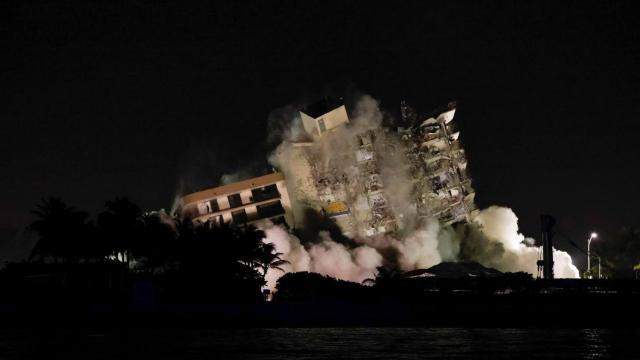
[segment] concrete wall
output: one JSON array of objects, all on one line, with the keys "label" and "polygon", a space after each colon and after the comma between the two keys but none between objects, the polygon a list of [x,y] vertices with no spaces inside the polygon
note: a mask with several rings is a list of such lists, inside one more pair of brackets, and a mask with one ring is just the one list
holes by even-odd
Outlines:
[{"label": "concrete wall", "polygon": [[343,105],[326,113],[316,118],[314,118],[302,112],[299,113],[302,121],[303,127],[307,133],[311,135],[315,138],[322,135],[320,124],[321,118],[324,122],[325,126],[325,133],[339,126],[349,122],[347,111],[345,106]]},{"label": "concrete wall", "polygon": [[300,112],[299,114],[300,114],[304,130],[309,134],[315,137],[316,136],[318,135],[318,131],[316,121],[314,118],[304,113]]},{"label": "concrete wall", "polygon": [[227,196],[226,195],[224,196],[217,197],[217,199],[220,211],[221,210],[228,209],[230,206],[229,201]]},{"label": "concrete wall", "polygon": [[251,189],[240,192],[240,193],[242,204],[248,204],[252,202],[252,194]]},{"label": "concrete wall", "polygon": [[[208,217],[206,204],[214,198],[205,199],[185,206],[184,210],[197,209],[200,216],[199,221],[205,221],[210,218],[217,222],[220,215],[223,215],[223,223],[228,223],[233,222],[228,197],[231,193],[214,197],[218,200],[219,212],[214,212]],[[284,179],[268,184],[259,185],[259,187],[275,184],[280,194],[280,201],[285,211],[284,217],[290,226],[294,226],[294,218],[292,208],[291,199]],[[246,213],[250,221],[258,218],[257,207],[254,203],[251,188],[235,192],[240,194],[241,200]],[[241,209],[237,207],[235,210]]]},{"label": "concrete wall", "polygon": [[[349,122],[349,121],[346,109],[344,105],[343,105],[317,118],[317,123],[321,118],[325,121],[326,132],[341,125]],[[321,131],[318,124],[318,131]]]}]

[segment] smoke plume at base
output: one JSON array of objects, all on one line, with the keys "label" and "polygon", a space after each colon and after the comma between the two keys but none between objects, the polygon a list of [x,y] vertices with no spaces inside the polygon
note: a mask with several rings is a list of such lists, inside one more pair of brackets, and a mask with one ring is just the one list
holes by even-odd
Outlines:
[{"label": "smoke plume at base", "polygon": [[[529,238],[518,232],[517,217],[510,208],[494,206],[479,211],[471,224],[458,224],[455,229],[451,226],[445,226],[434,219],[425,222],[402,237],[397,238],[389,235],[353,239],[359,246],[350,248],[333,240],[327,231],[320,231],[316,242],[302,244],[299,239],[280,226],[267,221],[257,224],[266,234],[265,242],[274,244],[276,252],[283,253],[282,258],[290,262],[282,268],[286,272],[310,271],[344,280],[359,282],[376,276],[378,266],[385,266],[406,271],[428,268],[444,261],[474,261],[484,266],[494,268],[503,272],[526,272],[536,276],[539,248],[531,245],[533,239]],[[554,271],[557,278],[578,278],[579,274],[568,253],[554,249]],[[285,273],[276,269],[270,269],[267,274],[267,287],[273,290],[279,277]],[[391,259],[383,254],[393,248],[395,256]]]}]

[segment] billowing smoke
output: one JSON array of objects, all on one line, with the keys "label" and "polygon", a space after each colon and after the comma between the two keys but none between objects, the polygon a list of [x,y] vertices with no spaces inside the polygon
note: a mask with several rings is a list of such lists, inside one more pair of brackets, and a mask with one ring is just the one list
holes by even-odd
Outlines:
[{"label": "billowing smoke", "polygon": [[[533,245],[536,241],[531,238],[527,238],[522,234],[518,232],[517,217],[511,209],[503,207],[493,206],[480,211],[473,223],[467,227],[467,236],[462,238],[463,244],[461,251],[460,258],[478,262],[483,265],[495,268],[502,271],[523,271],[533,274],[537,274],[537,267],[536,263],[539,257],[539,249]],[[579,271],[572,263],[572,259],[568,253],[554,249],[554,273],[557,278],[579,278]]]},{"label": "billowing smoke", "polygon": [[[258,225],[266,233],[265,242],[274,243],[277,252],[283,253],[282,258],[290,262],[282,268],[286,272],[311,271],[345,280],[360,282],[366,279],[375,277],[377,266],[385,265],[405,271],[428,268],[444,261],[475,261],[484,266],[494,268],[504,272],[527,272],[535,275],[537,271],[536,263],[539,256],[539,248],[532,245],[534,241],[518,232],[517,218],[510,208],[493,206],[480,211],[472,224],[460,224],[457,229],[443,225],[436,220],[431,220],[403,237],[397,238],[384,235],[353,239],[359,244],[354,247],[348,247],[333,240],[325,230],[318,234],[318,242],[303,245],[297,237],[281,227],[266,221]],[[554,249],[554,272],[557,278],[579,278],[579,272],[568,253]],[[268,287],[274,289],[277,279],[283,274],[280,270],[272,269],[267,273]]]},{"label": "billowing smoke", "polygon": [[[298,238],[281,227],[268,221],[257,224],[259,228],[265,232],[266,236],[265,242],[274,244],[276,252],[284,254],[280,257],[289,262],[281,267],[286,272],[310,271],[350,281],[361,282],[366,279],[374,276],[377,267],[382,265],[382,256],[375,248],[365,245],[358,246],[354,248],[348,248],[344,245],[333,240],[327,231],[321,231],[318,235],[319,242],[307,244],[307,247],[303,246]],[[278,278],[284,273],[279,269],[269,269],[266,275],[267,287],[274,289]]]},{"label": "billowing smoke", "polygon": [[[344,188],[336,190],[350,204],[356,222],[347,226],[341,224],[342,234],[337,234],[310,222],[309,210],[319,208],[314,202],[317,192],[309,174],[314,170],[302,159],[300,149],[304,147],[306,154],[311,154],[314,163],[329,169],[339,169],[347,179],[358,179],[350,173],[357,170],[353,138],[365,131],[381,127],[386,115],[380,111],[377,100],[365,95],[360,97],[356,103],[348,125],[311,142],[297,143],[304,132],[294,109],[290,107],[274,112],[278,119],[286,119],[286,126],[281,120],[270,138],[281,136],[283,140],[268,160],[283,172],[288,180],[289,192],[295,200],[292,205],[297,229],[314,230],[293,234],[279,226],[265,221],[258,226],[266,233],[266,242],[274,243],[276,249],[289,264],[284,266],[285,272],[312,271],[346,280],[361,282],[365,279],[375,277],[377,267],[385,266],[405,271],[430,267],[444,261],[472,261],[506,272],[524,271],[536,275],[539,249],[533,245],[535,241],[519,233],[516,215],[509,208],[493,206],[476,213],[469,224],[445,225],[434,218],[418,217],[412,196],[412,181],[409,174],[409,165],[403,154],[402,143],[391,133],[380,130],[374,144],[379,158],[377,164],[385,189],[394,189],[386,193],[388,204],[398,224],[398,230],[389,234],[368,235],[364,224],[357,221],[366,201],[357,189],[363,186],[355,180],[344,180]],[[566,252],[554,250],[555,273],[558,278],[574,278],[580,275]],[[274,289],[275,281],[283,273],[275,268],[267,273],[268,286]]]}]

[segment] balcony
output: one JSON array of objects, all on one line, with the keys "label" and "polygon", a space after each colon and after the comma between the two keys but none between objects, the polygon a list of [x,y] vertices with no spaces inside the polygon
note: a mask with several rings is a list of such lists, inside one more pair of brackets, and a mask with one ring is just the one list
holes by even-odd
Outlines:
[{"label": "balcony", "polygon": [[251,190],[252,194],[252,202],[260,202],[264,201],[278,198],[281,196],[275,184],[274,184],[263,187]]},{"label": "balcony", "polygon": [[280,201],[276,201],[270,203],[259,205],[257,207],[258,218],[262,219],[282,215],[286,212],[285,211]]},{"label": "balcony", "polygon": [[245,210],[246,209],[239,209],[241,210],[234,211],[231,213],[234,225],[235,224],[239,224],[248,222],[249,219]]}]

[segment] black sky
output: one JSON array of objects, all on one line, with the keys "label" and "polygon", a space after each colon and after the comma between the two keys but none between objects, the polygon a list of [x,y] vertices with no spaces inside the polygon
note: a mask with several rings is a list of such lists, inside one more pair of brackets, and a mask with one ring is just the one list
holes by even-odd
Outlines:
[{"label": "black sky", "polygon": [[459,121],[481,207],[500,204],[514,209],[525,234],[538,237],[538,216],[545,211],[555,215],[562,230],[580,241],[593,229],[600,232],[604,241],[622,226],[638,226],[638,145],[637,120],[640,114],[640,27],[634,2],[594,1],[389,2],[388,6],[364,2],[240,2],[173,5],[151,1],[86,2],[19,1],[3,5],[0,26],[5,51],[1,58],[0,161],[0,259],[15,255],[14,233],[31,220],[29,211],[42,197],[54,195],[95,214],[106,199],[125,194],[146,209],[169,208],[180,181],[191,187],[215,184],[222,173],[241,169],[255,158],[264,158],[268,114],[275,108],[321,94],[327,89],[357,88],[381,100],[383,107],[396,113],[399,99],[407,98],[424,112],[457,99]]}]

